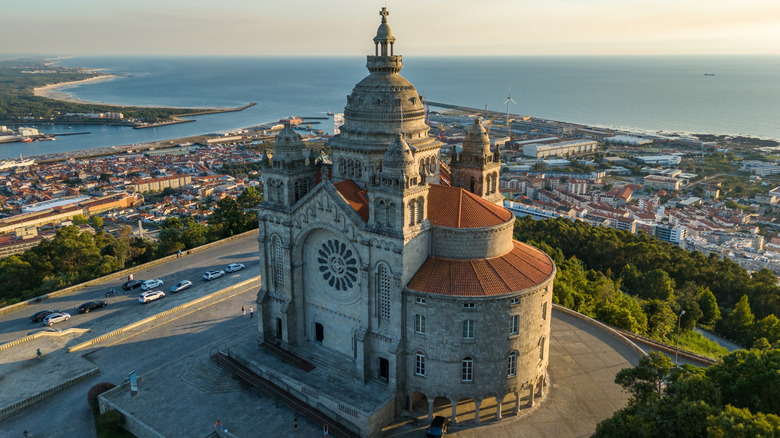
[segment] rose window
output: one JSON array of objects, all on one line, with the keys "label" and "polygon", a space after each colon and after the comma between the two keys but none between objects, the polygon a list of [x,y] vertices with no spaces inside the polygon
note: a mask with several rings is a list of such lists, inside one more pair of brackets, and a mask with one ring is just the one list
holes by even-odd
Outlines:
[{"label": "rose window", "polygon": [[319,270],[327,284],[339,291],[346,291],[352,288],[357,281],[357,261],[352,251],[348,249],[346,244],[342,243],[337,240],[326,240],[318,252],[318,256]]}]

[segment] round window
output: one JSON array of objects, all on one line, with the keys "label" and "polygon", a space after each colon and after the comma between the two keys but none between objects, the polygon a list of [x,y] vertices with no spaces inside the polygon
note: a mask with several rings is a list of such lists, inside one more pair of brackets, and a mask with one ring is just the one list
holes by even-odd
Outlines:
[{"label": "round window", "polygon": [[318,252],[318,256],[319,270],[323,278],[329,286],[334,288],[338,291],[346,291],[352,288],[357,281],[357,261],[352,251],[348,249],[346,244],[342,243],[337,240],[326,240],[322,245]]}]

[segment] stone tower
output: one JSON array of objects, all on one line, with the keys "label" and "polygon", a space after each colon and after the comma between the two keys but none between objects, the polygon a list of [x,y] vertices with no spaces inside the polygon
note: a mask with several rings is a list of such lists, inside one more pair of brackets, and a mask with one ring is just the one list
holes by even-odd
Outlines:
[{"label": "stone tower", "polygon": [[503,197],[498,190],[498,180],[500,169],[500,156],[497,146],[495,152],[491,151],[489,139],[487,133],[478,118],[468,130],[463,143],[463,149],[459,155],[453,148],[451,160],[451,186],[462,188],[491,202],[502,205]]},{"label": "stone tower", "polygon": [[280,207],[290,208],[308,193],[316,184],[316,177],[317,169],[313,159],[308,164],[304,154],[305,146],[300,135],[292,129],[287,122],[284,127],[275,138],[273,158],[269,162],[266,156],[267,168],[263,171],[266,185],[265,200]]}]

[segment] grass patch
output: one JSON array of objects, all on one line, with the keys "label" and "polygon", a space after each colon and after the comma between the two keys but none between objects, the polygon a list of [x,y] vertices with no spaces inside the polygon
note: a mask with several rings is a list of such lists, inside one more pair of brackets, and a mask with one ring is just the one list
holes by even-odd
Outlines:
[{"label": "grass patch", "polygon": [[712,358],[718,359],[727,354],[729,350],[708,339],[700,333],[693,331],[685,331],[681,333],[679,341],[679,347],[686,350]]}]

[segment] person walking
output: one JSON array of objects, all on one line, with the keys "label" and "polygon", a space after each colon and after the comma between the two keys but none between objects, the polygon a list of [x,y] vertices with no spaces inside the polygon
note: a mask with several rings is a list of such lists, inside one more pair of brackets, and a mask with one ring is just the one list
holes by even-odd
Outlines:
[{"label": "person walking", "polygon": [[252,306],[251,305],[249,309],[250,315],[250,319],[253,318],[254,310]]},{"label": "person walking", "polygon": [[241,309],[242,313],[242,316],[245,316],[246,312],[245,307],[243,304]]},{"label": "person walking", "polygon": [[323,425],[323,436],[327,438],[329,435],[328,424],[326,423],[324,424]]},{"label": "person walking", "polygon": [[36,352],[36,356],[39,361],[42,360],[42,353],[39,347]]},{"label": "person walking", "polygon": [[298,422],[297,417],[294,417],[293,424],[293,428],[294,432],[298,433]]}]

